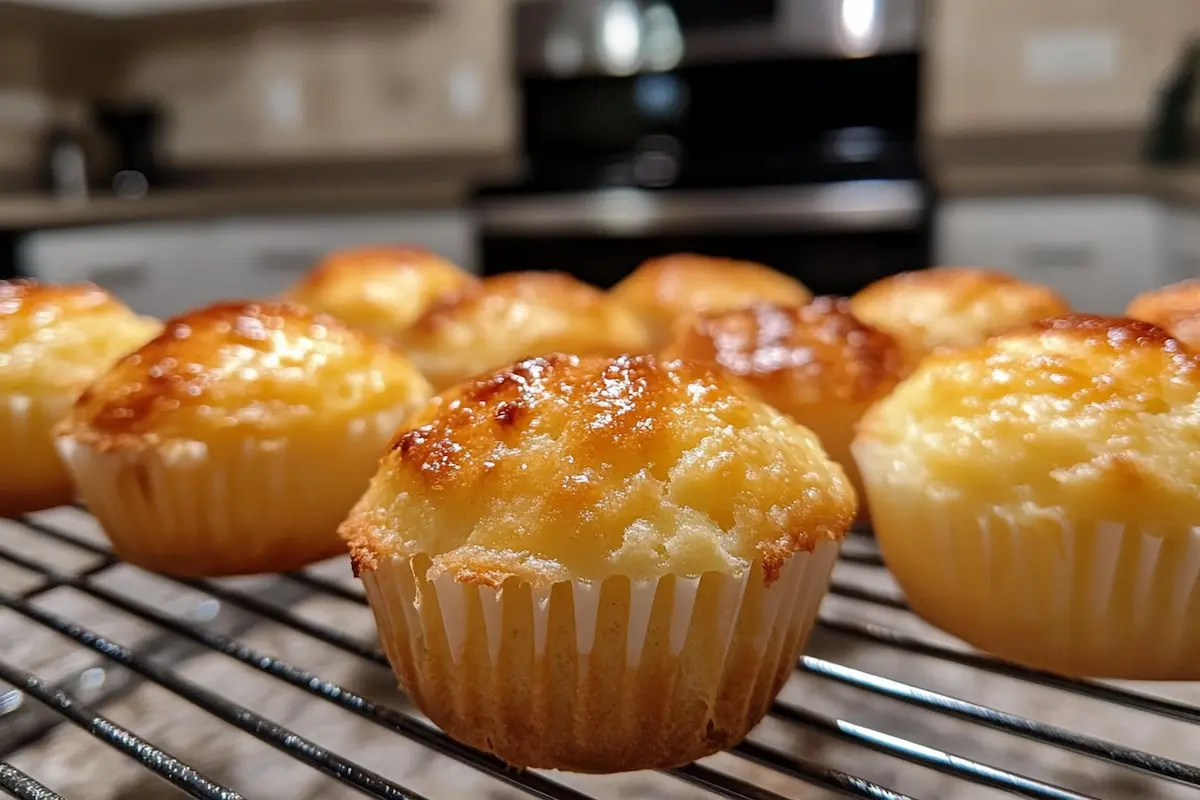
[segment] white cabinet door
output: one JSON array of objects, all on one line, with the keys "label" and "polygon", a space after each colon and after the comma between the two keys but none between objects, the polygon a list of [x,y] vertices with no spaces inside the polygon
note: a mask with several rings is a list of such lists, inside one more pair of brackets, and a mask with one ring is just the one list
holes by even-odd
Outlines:
[{"label": "white cabinet door", "polygon": [[417,211],[404,213],[241,218],[212,222],[127,225],[38,232],[27,237],[20,250],[19,269],[30,276],[48,282],[93,281],[111,291],[139,312],[164,317],[224,299],[252,299],[276,296],[290,286],[328,252],[341,248],[377,244],[410,244],[426,247],[473,271],[476,266],[474,229],[468,215],[458,211]]},{"label": "white cabinet door", "polygon": [[197,274],[207,266],[202,259],[208,237],[208,227],[200,224],[155,224],[73,229],[37,232],[23,242],[18,258],[21,271],[39,280],[58,283],[92,281],[112,292],[138,312],[161,317],[171,316],[207,300],[195,291]]},{"label": "white cabinet door", "polygon": [[376,244],[409,244],[425,247],[473,271],[476,265],[474,231],[468,215],[458,211],[415,211],[390,214],[241,218],[219,222],[214,246],[222,265],[225,296],[256,298],[276,296],[297,281],[323,256],[337,249]]},{"label": "white cabinet door", "polygon": [[939,263],[996,268],[1012,272],[1021,278],[1046,284],[1060,291],[1077,311],[1119,314],[1134,295],[1163,283],[1163,224],[1161,207],[1150,199],[1136,196],[1048,197],[947,200],[938,211],[936,256]]},{"label": "white cabinet door", "polygon": [[1200,277],[1200,208],[1174,207],[1166,210],[1164,215],[1165,229],[1164,273],[1163,282],[1170,283]]}]

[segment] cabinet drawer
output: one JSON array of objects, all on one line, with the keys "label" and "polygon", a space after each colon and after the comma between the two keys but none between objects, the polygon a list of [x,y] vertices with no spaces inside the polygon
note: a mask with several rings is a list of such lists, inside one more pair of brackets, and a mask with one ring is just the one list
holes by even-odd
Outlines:
[{"label": "cabinet drawer", "polygon": [[410,244],[425,247],[469,269],[474,269],[476,263],[473,227],[467,214],[456,211],[416,211],[396,214],[299,216],[236,219],[219,223],[214,244],[220,254],[226,294],[242,297],[276,297],[301,278],[324,255],[336,249],[377,244]]},{"label": "cabinet drawer", "polygon": [[1165,242],[1163,283],[1170,283],[1200,277],[1200,210],[1185,208],[1170,208],[1165,213]]},{"label": "cabinet drawer", "polygon": [[1161,232],[1159,209],[1153,201],[1137,197],[1100,197],[1096,198],[1054,198],[972,199],[949,201],[938,211],[937,256],[939,263],[998,268],[1011,272],[1024,279],[1046,284],[1060,291],[1076,310],[1097,313],[1119,313],[1134,295],[1160,284]]},{"label": "cabinet drawer", "polygon": [[205,251],[206,227],[202,225],[172,225],[158,226],[121,226],[35,233],[25,240],[18,255],[21,270],[38,279],[50,282],[92,281],[107,289],[140,313],[163,317],[174,315],[207,299],[197,297],[192,287],[195,272],[208,266],[197,259]]}]

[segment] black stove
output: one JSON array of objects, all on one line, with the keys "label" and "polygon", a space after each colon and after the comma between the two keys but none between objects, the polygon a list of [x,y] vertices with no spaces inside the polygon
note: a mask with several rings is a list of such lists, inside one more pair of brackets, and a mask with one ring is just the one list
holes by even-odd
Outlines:
[{"label": "black stove", "polygon": [[[636,54],[613,30],[648,42],[671,9],[665,4],[611,0],[554,1],[525,5],[538,13],[522,26],[523,139],[527,168],[517,182],[480,189],[476,202],[484,273],[531,269],[562,269],[600,285],[612,285],[646,258],[682,250],[758,260],[799,277],[820,293],[848,293],[886,274],[929,266],[932,199],[919,153],[921,63],[919,37],[902,35],[916,8],[911,0],[780,0],[748,4],[711,0],[668,19],[678,34],[670,65]],[[615,67],[594,51],[605,39],[625,61]],[[848,48],[844,28],[850,24],[872,47]],[[876,31],[864,33],[862,14],[871,7]],[[641,34],[630,34],[635,19],[643,19]]]}]

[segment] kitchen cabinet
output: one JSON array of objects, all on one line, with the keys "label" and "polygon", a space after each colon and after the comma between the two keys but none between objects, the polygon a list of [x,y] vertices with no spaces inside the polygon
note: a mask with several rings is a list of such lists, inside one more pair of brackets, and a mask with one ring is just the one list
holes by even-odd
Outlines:
[{"label": "kitchen cabinet", "polygon": [[253,217],[223,220],[214,223],[211,244],[216,254],[226,296],[247,297],[275,297],[293,284],[323,256],[332,250],[367,244],[405,243],[425,247],[469,269],[475,269],[474,232],[470,221],[464,213],[456,211],[431,211],[396,214]]},{"label": "kitchen cabinet", "polygon": [[164,317],[222,299],[245,299],[277,296],[309,270],[320,257],[334,249],[366,244],[409,243],[426,247],[470,269],[475,269],[474,232],[469,216],[460,211],[416,211],[404,213],[230,218],[199,222],[117,225],[33,233],[22,244],[17,258],[20,272],[48,282],[92,281],[108,289],[139,312]]},{"label": "kitchen cabinet", "polygon": [[1200,277],[1200,207],[1173,206],[1164,210],[1165,234],[1165,270],[1164,283],[1173,282]]},{"label": "kitchen cabinet", "polygon": [[49,282],[91,281],[109,290],[138,312],[163,317],[185,310],[189,305],[207,302],[220,296],[220,282],[205,259],[208,226],[203,224],[171,224],[127,225],[34,233],[21,244],[17,259],[20,271],[37,279]]},{"label": "kitchen cabinet", "polygon": [[937,263],[999,268],[1025,279],[1049,285],[1062,293],[1076,310],[1097,313],[1120,313],[1133,296],[1173,279],[1167,257],[1167,221],[1164,208],[1151,197],[1131,196],[978,198],[949,199],[941,205],[936,220]]}]

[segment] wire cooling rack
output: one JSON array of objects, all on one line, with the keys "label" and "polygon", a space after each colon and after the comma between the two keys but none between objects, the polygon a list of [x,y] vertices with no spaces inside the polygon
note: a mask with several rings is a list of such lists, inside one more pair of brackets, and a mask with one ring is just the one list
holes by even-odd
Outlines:
[{"label": "wire cooling rack", "polygon": [[[1033,671],[975,653],[915,620],[889,578],[871,538],[860,533],[849,537],[809,651],[762,726],[729,753],[660,774],[631,788],[616,776],[578,776],[513,769],[444,735],[394,692],[381,702],[287,661],[291,653],[259,652],[246,638],[271,625],[340,658],[356,662],[380,683],[392,681],[385,659],[372,640],[306,611],[314,599],[337,607],[333,620],[370,620],[363,596],[344,563],[245,583],[143,577],[186,594],[182,605],[154,600],[121,575],[138,572],[113,557],[91,518],[78,508],[64,508],[0,526],[0,625],[0,792],[22,799],[55,800],[62,774],[52,774],[53,738],[71,726],[112,748],[161,781],[122,797],[188,796],[210,800],[289,796],[288,791],[252,781],[230,786],[196,766],[206,753],[174,751],[105,714],[141,688],[155,686],[207,715],[209,723],[236,729],[332,780],[338,793],[390,799],[535,797],[562,800],[604,797],[616,785],[620,797],[719,797],[745,800],[837,796],[899,800],[910,797],[1153,798],[1200,797],[1200,707],[1167,694]],[[339,728],[321,727],[322,744],[233,698],[230,683],[216,688],[186,674],[188,664],[206,656],[235,661],[290,693],[294,725],[317,704],[333,705],[344,720],[367,724],[374,744],[424,748],[428,758],[459,762],[452,789],[416,785],[356,761],[364,746],[340,739]],[[16,663],[20,633],[3,639],[6,621],[52,632],[76,655],[77,670],[51,678]],[[56,610],[50,600],[63,591],[85,601],[88,619],[118,614],[138,621],[141,632],[128,642],[111,638]],[[948,683],[979,702],[915,684]],[[1058,714],[1089,733],[1054,724]],[[475,791],[472,777],[482,778],[495,789]],[[1024,714],[998,710],[1006,703],[1019,705]],[[1194,683],[1181,688],[1200,698]]]}]

